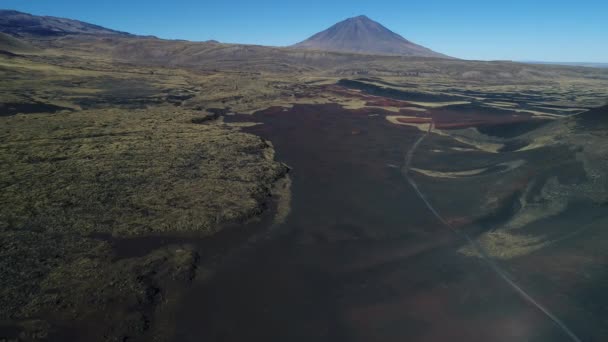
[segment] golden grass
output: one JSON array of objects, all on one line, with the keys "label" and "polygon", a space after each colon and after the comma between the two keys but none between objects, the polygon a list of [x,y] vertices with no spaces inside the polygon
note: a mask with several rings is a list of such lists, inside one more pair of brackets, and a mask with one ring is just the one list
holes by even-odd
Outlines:
[{"label": "golden grass", "polygon": [[22,229],[26,226],[36,225],[45,230],[60,232],[78,231],[84,234],[92,232],[108,232],[119,235],[136,235],[154,232],[197,232],[203,234],[213,233],[225,222],[245,219],[259,211],[261,203],[272,183],[284,172],[282,167],[273,160],[272,148],[259,138],[215,125],[197,125],[189,122],[198,113],[176,110],[173,106],[149,110],[96,110],[56,115],[33,115],[2,118],[0,161],[0,181],[3,188],[0,198],[3,205],[0,209],[0,229]]}]

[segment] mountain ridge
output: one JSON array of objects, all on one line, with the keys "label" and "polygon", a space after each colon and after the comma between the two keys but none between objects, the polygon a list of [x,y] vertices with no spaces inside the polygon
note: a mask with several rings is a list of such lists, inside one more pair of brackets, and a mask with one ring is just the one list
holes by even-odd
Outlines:
[{"label": "mountain ridge", "polygon": [[0,9],[0,32],[11,35],[20,37],[29,36],[49,36],[49,37],[73,34],[106,35],[133,36],[132,34],[107,28],[97,25],[77,20],[50,16],[39,16],[13,10],[6,10]]}]

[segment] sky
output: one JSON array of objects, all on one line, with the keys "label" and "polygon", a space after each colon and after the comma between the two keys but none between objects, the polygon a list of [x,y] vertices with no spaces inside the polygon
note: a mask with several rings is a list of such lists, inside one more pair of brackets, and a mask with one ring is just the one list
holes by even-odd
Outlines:
[{"label": "sky", "polygon": [[12,9],[39,15],[48,15],[81,20],[114,29],[142,35],[153,35],[161,38],[200,41],[214,39],[222,42],[282,46],[294,44],[346,18],[364,14],[410,40],[439,52],[463,59],[574,62],[608,62],[608,0],[551,1],[545,0],[510,0],[500,1],[484,0],[442,0],[398,1],[316,0],[296,1],[276,0],[256,1],[234,0],[112,0],[94,1],[72,0],[0,0],[0,9]]}]

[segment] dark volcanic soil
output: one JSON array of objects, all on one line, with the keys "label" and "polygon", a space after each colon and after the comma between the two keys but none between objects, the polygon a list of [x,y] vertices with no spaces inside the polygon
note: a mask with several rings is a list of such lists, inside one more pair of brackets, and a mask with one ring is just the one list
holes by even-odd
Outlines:
[{"label": "dark volcanic soil", "polygon": [[10,116],[15,115],[20,113],[24,114],[39,113],[54,113],[58,111],[65,110],[71,110],[71,109],[53,105],[41,103],[31,103],[33,104],[25,103],[0,103],[0,116]]},{"label": "dark volcanic soil", "polygon": [[[401,172],[405,154],[422,133],[409,127],[392,125],[382,116],[371,116],[368,110],[348,111],[336,105],[299,105],[290,110],[274,108],[248,116],[226,117],[226,120],[251,120],[264,123],[247,130],[272,141],[277,151],[277,158],[292,167],[292,211],[286,223],[274,229],[270,238],[220,263],[212,278],[200,282],[188,295],[177,318],[176,340],[187,341],[457,341],[569,341],[544,315],[520,298],[477,258],[465,257],[456,251],[464,242],[440,225],[405,181]],[[457,202],[468,202],[466,195]],[[473,213],[462,212],[464,219]]]}]

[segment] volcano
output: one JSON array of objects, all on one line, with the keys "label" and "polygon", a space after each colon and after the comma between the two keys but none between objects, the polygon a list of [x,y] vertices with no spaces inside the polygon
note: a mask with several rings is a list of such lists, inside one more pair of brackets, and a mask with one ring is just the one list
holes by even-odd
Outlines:
[{"label": "volcano", "polygon": [[451,58],[450,57],[414,43],[408,40],[373,20],[363,15],[347,19],[334,25],[326,30],[316,34],[306,40],[291,46],[295,48],[343,52],[351,52],[367,54],[415,56],[422,57]]}]

